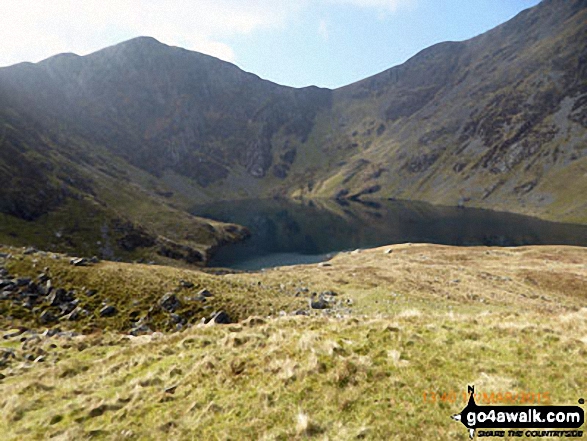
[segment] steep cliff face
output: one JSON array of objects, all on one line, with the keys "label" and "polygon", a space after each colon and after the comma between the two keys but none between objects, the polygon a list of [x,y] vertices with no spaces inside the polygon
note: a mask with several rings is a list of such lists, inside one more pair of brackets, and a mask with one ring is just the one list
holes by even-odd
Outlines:
[{"label": "steep cliff face", "polygon": [[263,177],[272,165],[271,139],[280,130],[303,141],[311,130],[315,114],[320,109],[329,106],[331,91],[314,88],[297,90],[270,83],[215,58],[162,44],[151,38],[141,37],[84,57],[68,54],[56,56],[35,65],[20,65],[0,70],[0,83],[6,94],[6,102],[26,111],[31,117],[48,127],[60,126],[65,133],[81,135],[90,142],[104,144],[111,152],[156,175],[168,168],[196,181],[204,187],[227,176],[232,166],[241,165],[254,177]]},{"label": "steep cliff face", "polygon": [[[442,43],[426,49],[405,63],[373,77],[335,91],[332,116],[327,119],[345,135],[343,145],[355,145],[356,153],[350,156],[342,170],[333,169],[330,176],[313,189],[317,194],[358,193],[366,189],[378,189],[378,195],[422,200],[452,205],[460,203],[532,213],[555,219],[586,221],[587,214],[587,134],[585,121],[587,92],[587,3],[579,1],[562,2],[553,0],[521,13],[511,21],[469,41]],[[333,151],[341,143],[340,138],[325,144],[325,149]]]},{"label": "steep cliff face", "polygon": [[[0,185],[0,212],[15,219],[36,220],[81,199],[149,226],[160,234],[170,227],[164,213],[156,220],[152,212],[179,213],[194,202],[267,196],[374,197],[388,197],[421,200],[439,204],[477,206],[533,214],[553,220],[587,222],[587,4],[582,0],[547,0],[491,31],[467,41],[439,43],[417,54],[407,62],[372,77],[333,91],[314,87],[295,89],[271,83],[218,59],[163,44],[145,36],[84,56],[62,54],[36,64],[25,63],[0,70]],[[205,222],[195,227],[210,245],[218,231]]]}]

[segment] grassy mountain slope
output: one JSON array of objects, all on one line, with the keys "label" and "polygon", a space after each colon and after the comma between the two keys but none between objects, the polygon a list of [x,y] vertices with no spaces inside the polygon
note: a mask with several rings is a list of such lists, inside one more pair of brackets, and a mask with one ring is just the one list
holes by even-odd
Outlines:
[{"label": "grassy mountain slope", "polygon": [[[218,191],[210,185],[228,177],[242,175],[252,182],[264,176],[272,162],[270,138],[280,129],[290,137],[303,139],[311,127],[316,108],[328,104],[330,91],[309,88],[299,91],[273,84],[211,57],[164,45],[151,38],[138,38],[84,57],[65,53],[36,64],[25,63],[0,70],[0,123],[2,127],[0,166],[4,171],[0,192],[1,242],[18,245],[31,244],[60,251],[91,252],[106,257],[160,259],[164,257],[179,258],[190,263],[204,262],[212,249],[224,243],[242,238],[247,232],[239,227],[195,218],[185,212],[195,202],[215,199]],[[113,223],[130,224],[148,239],[129,250],[119,244],[120,237],[105,237],[104,229],[113,230]],[[73,232],[69,220],[85,224],[85,230],[73,244],[54,237],[54,232],[69,241]],[[242,196],[251,192],[239,193],[239,184],[219,197]]]},{"label": "grassy mountain slope", "polygon": [[[541,404],[574,404],[585,388],[585,288],[587,280],[585,249],[575,247],[463,248],[421,244],[395,246],[336,256],[328,266],[285,267],[262,273],[217,275],[165,267],[150,267],[148,280],[145,266],[104,262],[88,268],[76,268],[44,255],[26,255],[12,248],[13,257],[1,263],[14,275],[35,276],[47,264],[56,283],[100,288],[105,279],[124,278],[124,285],[110,284],[109,298],[121,305],[133,298],[135,290],[168,290],[182,279],[210,289],[240,323],[191,327],[169,335],[153,334],[134,337],[108,332],[74,336],[66,332],[51,337],[3,326],[2,353],[0,369],[0,428],[6,439],[77,439],[89,437],[100,439],[358,439],[468,439],[466,429],[449,417],[464,408],[466,385],[475,384],[478,404],[502,403],[508,392],[522,401],[532,392]],[[306,301],[310,291],[334,290],[346,306],[331,313],[313,312],[311,316],[283,315]],[[100,318],[96,313],[93,321],[108,329],[117,329],[120,317]],[[65,330],[78,326],[65,318],[57,325]],[[183,302],[192,293],[184,288],[176,293]],[[154,319],[151,324],[165,329],[164,320]],[[38,325],[18,319],[11,325]],[[172,316],[168,312],[159,312],[154,317]]]},{"label": "grassy mountain slope", "polygon": [[240,227],[197,218],[184,211],[187,206],[162,189],[150,175],[115,156],[99,145],[90,145],[85,140],[48,131],[38,126],[24,126],[17,113],[2,113],[4,123],[0,151],[1,182],[0,189],[0,237],[3,243],[10,245],[34,245],[40,248],[89,256],[96,255],[107,258],[140,259],[164,262],[169,257],[191,263],[204,263],[211,249],[224,243],[242,238],[247,232]]},{"label": "grassy mountain slope", "polygon": [[335,91],[332,113],[318,116],[322,124],[331,128],[318,128],[315,142],[326,154],[344,159],[344,165],[331,167],[330,177],[317,176],[312,190],[305,189],[305,193],[320,195],[374,193],[379,196],[421,200],[450,205],[464,204],[536,214],[549,219],[583,222],[587,219],[587,201],[582,196],[587,189],[587,126],[585,122],[585,108],[587,88],[587,30],[587,9],[582,1],[545,1],[536,7],[521,13],[510,21],[482,35],[467,41],[442,43],[426,49],[405,63],[375,76]]}]

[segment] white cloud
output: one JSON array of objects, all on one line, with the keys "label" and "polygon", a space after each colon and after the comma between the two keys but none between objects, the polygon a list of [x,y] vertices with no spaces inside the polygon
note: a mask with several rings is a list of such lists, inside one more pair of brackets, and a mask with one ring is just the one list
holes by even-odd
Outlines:
[{"label": "white cloud", "polygon": [[329,38],[329,34],[327,22],[324,20],[320,20],[318,28],[318,35],[322,37],[326,42]]},{"label": "white cloud", "polygon": [[237,35],[244,35],[263,28],[277,28],[286,24],[289,16],[298,11],[303,3],[269,0],[200,0],[196,1],[186,0],[165,1],[155,0],[56,0],[49,1],[28,0],[0,0],[0,6],[2,50],[0,54],[0,66],[12,64],[21,61],[37,61],[60,52],[74,52],[82,55],[136,36],[145,35],[152,36],[167,44],[176,45],[210,54],[234,62],[234,51],[222,40]]},{"label": "white cloud", "polygon": [[[73,52],[83,55],[137,36],[151,36],[165,43],[209,54],[228,61],[235,61],[235,53],[227,43],[228,39],[252,33],[261,29],[277,29],[284,28],[304,11],[320,5],[328,4],[332,7],[342,4],[377,10],[380,15],[395,11],[399,7],[418,0],[190,0],[46,0],[0,0],[0,16],[2,20],[0,27],[0,67],[23,61],[35,62],[61,52]],[[328,22],[321,21],[317,32],[325,39],[329,39]]]}]

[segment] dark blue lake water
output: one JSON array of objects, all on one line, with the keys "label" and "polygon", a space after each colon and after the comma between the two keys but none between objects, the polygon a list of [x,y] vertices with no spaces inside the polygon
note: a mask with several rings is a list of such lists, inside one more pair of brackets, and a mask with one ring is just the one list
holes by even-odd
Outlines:
[{"label": "dark blue lake water", "polygon": [[196,215],[246,226],[252,233],[251,237],[242,243],[224,247],[212,258],[211,266],[250,270],[285,265],[320,262],[340,251],[409,242],[469,246],[477,245],[496,246],[545,245],[572,245],[587,246],[587,226],[549,222],[527,216],[469,208],[440,207],[424,203],[382,200],[367,203],[351,202],[343,204],[330,200],[319,200],[300,202],[273,199],[222,202],[198,206],[191,211]]}]

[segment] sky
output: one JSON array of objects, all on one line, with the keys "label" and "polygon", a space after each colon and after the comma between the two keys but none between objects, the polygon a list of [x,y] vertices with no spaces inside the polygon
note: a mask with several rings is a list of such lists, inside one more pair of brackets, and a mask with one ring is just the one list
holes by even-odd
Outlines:
[{"label": "sky", "polygon": [[537,4],[538,0],[221,0],[0,0],[0,67],[24,61],[36,62],[59,53],[70,52],[84,55],[138,36],[151,36],[166,44],[205,53],[233,63],[243,69],[280,84],[296,87],[312,85],[334,88],[346,85],[402,63],[421,50],[438,42],[464,40],[484,32],[511,18],[521,11]]}]

